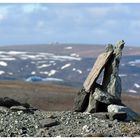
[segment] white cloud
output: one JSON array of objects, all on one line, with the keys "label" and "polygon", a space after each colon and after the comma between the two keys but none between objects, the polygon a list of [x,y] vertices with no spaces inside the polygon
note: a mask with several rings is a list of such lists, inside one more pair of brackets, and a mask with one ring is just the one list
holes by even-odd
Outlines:
[{"label": "white cloud", "polygon": [[100,7],[93,7],[87,8],[85,9],[87,13],[88,14],[94,17],[98,17],[99,19],[100,16],[104,16],[107,15],[110,10],[110,9],[106,7],[102,7],[98,6]]},{"label": "white cloud", "polygon": [[0,14],[0,20],[1,22],[4,18],[4,15]]},{"label": "white cloud", "polygon": [[29,13],[29,14],[34,12],[40,10],[44,11],[47,10],[47,7],[40,4],[24,4],[22,7],[23,12],[25,13]]},{"label": "white cloud", "polygon": [[9,8],[8,6],[3,6],[5,7],[0,7],[0,21],[4,20],[7,16],[9,11],[8,7]]},{"label": "white cloud", "polygon": [[45,23],[43,22],[45,21],[41,21],[41,20],[37,22],[37,27],[39,28],[43,28]]},{"label": "white cloud", "polygon": [[130,22],[130,26],[132,29],[136,29],[136,31],[139,27],[140,29],[140,20],[134,20]]}]

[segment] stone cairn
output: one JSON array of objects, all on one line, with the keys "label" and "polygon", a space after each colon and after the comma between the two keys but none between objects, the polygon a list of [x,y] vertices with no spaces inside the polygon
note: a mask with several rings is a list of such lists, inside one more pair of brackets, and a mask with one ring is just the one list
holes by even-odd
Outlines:
[{"label": "stone cairn", "polygon": [[[117,42],[115,46],[111,45],[113,44],[108,44],[106,47],[105,52],[102,53],[98,56],[96,61],[91,71],[87,77],[83,85],[83,87],[78,93],[76,99],[75,97],[75,102],[74,111],[79,112],[86,112],[90,113],[105,112],[112,113],[116,116],[117,115],[120,119],[122,114],[123,121],[124,120],[135,120],[138,116],[138,114],[133,111],[129,108],[124,105],[121,101],[121,94],[122,90],[121,83],[121,79],[119,76],[119,65],[122,54],[122,51],[124,47],[125,42],[122,40]],[[103,79],[100,85],[99,83],[98,85],[97,81],[102,71],[104,72]]]}]

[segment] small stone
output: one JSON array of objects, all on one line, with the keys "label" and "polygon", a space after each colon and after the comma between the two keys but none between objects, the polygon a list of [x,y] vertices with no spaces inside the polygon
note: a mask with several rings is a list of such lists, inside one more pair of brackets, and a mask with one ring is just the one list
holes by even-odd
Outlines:
[{"label": "small stone", "polygon": [[6,107],[2,106],[0,106],[0,113],[5,113],[9,111],[10,110]]},{"label": "small stone", "polygon": [[89,132],[89,126],[85,125],[82,127],[82,129],[83,131],[88,132]]},{"label": "small stone", "polygon": [[55,137],[59,138],[62,137],[60,136],[62,135],[59,135]]},{"label": "small stone", "polygon": [[112,127],[112,124],[108,124],[108,127]]},{"label": "small stone", "polygon": [[18,124],[18,122],[19,121],[15,120],[15,124]]},{"label": "small stone", "polygon": [[69,122],[68,120],[65,124],[67,124],[65,125],[69,124]]},{"label": "small stone", "polygon": [[54,119],[57,118],[57,117],[51,114],[52,115],[48,115],[48,118]]},{"label": "small stone", "polygon": [[51,127],[57,125],[59,125],[61,123],[53,119],[44,119],[42,120],[38,122],[40,122],[40,126],[43,127]]},{"label": "small stone", "polygon": [[24,112],[22,111],[17,111],[17,114],[20,115]]},{"label": "small stone", "polygon": [[13,106],[9,108],[13,111],[25,111],[27,109],[25,107],[21,106]]},{"label": "small stone", "polygon": [[22,128],[21,130],[22,134],[26,134],[27,132],[27,128],[23,127]]},{"label": "small stone", "polygon": [[35,125],[36,130],[38,127],[38,125]]}]

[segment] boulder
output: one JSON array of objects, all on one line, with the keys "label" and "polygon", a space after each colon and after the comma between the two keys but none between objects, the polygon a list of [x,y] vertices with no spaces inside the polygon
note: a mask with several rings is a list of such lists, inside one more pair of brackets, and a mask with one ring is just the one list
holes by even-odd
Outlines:
[{"label": "boulder", "polygon": [[116,104],[121,105],[121,100],[119,99],[114,96],[113,96],[106,92],[101,89],[101,85],[96,84],[96,86],[95,91],[91,92],[90,93],[89,102],[88,106],[86,110],[86,112],[92,113],[99,112],[107,112],[107,106],[110,104],[114,104],[112,103]]},{"label": "boulder", "polygon": [[12,106],[17,106],[21,105],[21,103],[17,101],[15,101],[15,100],[8,97],[3,97],[5,98],[0,98],[0,106],[4,106],[10,108]]},{"label": "boulder", "polygon": [[103,103],[108,104],[114,104],[112,103],[117,104],[121,105],[119,104],[121,104],[121,100],[117,98],[116,97],[111,95],[107,92],[103,91],[101,88],[97,87],[96,87],[94,92],[92,96],[93,96],[94,100],[96,100]]},{"label": "boulder", "polygon": [[130,121],[133,120],[137,120],[137,118],[139,115],[135,112],[126,106],[116,105],[112,104],[107,107],[108,112],[112,113],[125,112],[127,113],[127,118],[125,119]]}]

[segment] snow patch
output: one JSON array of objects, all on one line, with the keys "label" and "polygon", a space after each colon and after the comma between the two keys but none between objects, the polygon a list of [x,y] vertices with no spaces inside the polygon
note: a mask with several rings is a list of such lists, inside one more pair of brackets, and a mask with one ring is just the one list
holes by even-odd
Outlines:
[{"label": "snow patch", "polygon": [[77,72],[80,74],[82,74],[82,71],[79,69],[77,69]]},{"label": "snow patch", "polygon": [[47,62],[45,61],[37,61],[36,63],[38,64],[45,63]]},{"label": "snow patch", "polygon": [[55,60],[64,61],[71,60],[75,60],[80,61],[82,59],[80,58],[69,56],[61,56],[55,55],[51,57],[53,58],[51,59]]},{"label": "snow patch", "polygon": [[64,48],[68,50],[72,49],[72,46],[69,46],[67,47]]},{"label": "snow patch", "polygon": [[128,90],[128,92],[135,93],[137,93],[137,91],[133,90]]},{"label": "snow patch", "polygon": [[4,71],[0,71],[0,75],[4,74],[6,72]]},{"label": "snow patch", "polygon": [[49,63],[53,64],[54,63],[56,62],[54,61],[49,61]]},{"label": "snow patch", "polygon": [[47,71],[43,71],[41,72],[40,73],[40,74],[44,74],[48,75],[48,72]]},{"label": "snow patch", "polygon": [[121,66],[125,66],[125,64],[121,64]]},{"label": "snow patch", "polygon": [[22,55],[20,54],[26,54],[27,52],[14,51],[10,51],[8,52],[7,53],[7,54],[14,55],[20,55],[18,54]]},{"label": "snow patch", "polygon": [[126,74],[119,74],[120,77],[126,77],[128,75]]},{"label": "snow patch", "polygon": [[82,71],[79,69],[73,68],[72,71],[75,71],[79,73],[80,74],[82,74]]},{"label": "snow patch", "polygon": [[70,56],[75,57],[79,57],[79,55],[75,53],[71,53],[73,54],[70,54]]},{"label": "snow patch", "polygon": [[34,71],[32,71],[31,74],[34,75],[37,73]]},{"label": "snow patch", "polygon": [[72,71],[76,71],[76,68],[73,68]]},{"label": "snow patch", "polygon": [[38,66],[39,69],[51,66],[51,64],[43,64],[40,66]]},{"label": "snow patch", "polygon": [[136,83],[133,85],[137,88],[140,88],[140,85]]},{"label": "snow patch", "polygon": [[89,73],[92,69],[93,68],[88,68],[87,70]]},{"label": "snow patch", "polygon": [[69,63],[67,64],[66,64],[60,68],[62,69],[62,70],[72,65]]},{"label": "snow patch", "polygon": [[4,58],[0,58],[0,60],[7,61],[13,61],[17,59],[15,58],[6,57]]},{"label": "snow patch", "polygon": [[0,61],[0,66],[2,66],[6,67],[8,64],[6,62],[2,61]]},{"label": "snow patch", "polygon": [[130,64],[136,64],[140,63],[140,59],[136,59],[136,60],[128,62]]},{"label": "snow patch", "polygon": [[63,82],[64,80],[63,79],[53,78],[44,78],[37,76],[32,76],[26,79],[27,82],[32,82],[45,81],[52,81]]},{"label": "snow patch", "polygon": [[55,70],[51,70],[48,74],[48,76],[50,76],[54,75],[57,71]]},{"label": "snow patch", "polygon": [[8,72],[9,75],[13,75],[13,73],[12,72]]},{"label": "snow patch", "polygon": [[63,82],[64,80],[63,79],[55,78],[44,78],[43,81],[54,81]]},{"label": "snow patch", "polygon": [[137,66],[133,63],[131,63],[130,66]]}]

